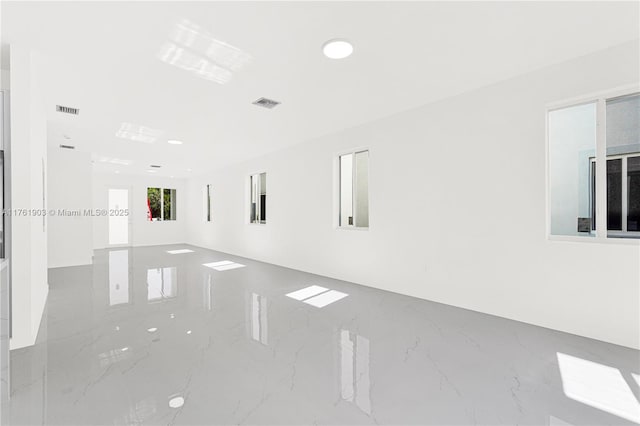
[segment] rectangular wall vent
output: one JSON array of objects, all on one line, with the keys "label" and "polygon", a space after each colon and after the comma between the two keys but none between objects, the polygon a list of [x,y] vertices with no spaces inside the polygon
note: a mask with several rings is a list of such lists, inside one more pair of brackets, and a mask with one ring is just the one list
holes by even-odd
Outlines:
[{"label": "rectangular wall vent", "polygon": [[161,168],[161,166],[159,165],[150,165],[151,168]]},{"label": "rectangular wall vent", "polygon": [[253,102],[253,104],[262,107],[269,109],[273,109],[275,107],[280,104],[280,102],[270,99],[263,97]]},{"label": "rectangular wall vent", "polygon": [[79,109],[77,108],[68,107],[59,105],[56,105],[56,111],[59,112],[75,115],[79,115]]},{"label": "rectangular wall vent", "polygon": [[75,148],[75,146],[70,145],[60,144],[59,147],[63,149],[69,149],[74,150]]}]

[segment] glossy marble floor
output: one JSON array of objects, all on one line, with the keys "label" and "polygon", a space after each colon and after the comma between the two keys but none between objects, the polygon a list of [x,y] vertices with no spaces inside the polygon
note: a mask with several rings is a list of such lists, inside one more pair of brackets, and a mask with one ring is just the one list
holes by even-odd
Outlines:
[{"label": "glossy marble floor", "polygon": [[638,351],[486,315],[189,246],[166,246],[96,251],[94,265],[50,270],[50,294],[37,346],[12,352],[10,424],[92,425],[97,424],[297,424],[378,424],[591,425],[630,424],[640,421],[640,356]]}]

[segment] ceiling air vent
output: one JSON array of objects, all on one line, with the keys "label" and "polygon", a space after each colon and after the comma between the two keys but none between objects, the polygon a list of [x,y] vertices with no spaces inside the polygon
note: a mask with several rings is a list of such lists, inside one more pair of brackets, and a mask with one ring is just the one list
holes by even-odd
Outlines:
[{"label": "ceiling air vent", "polygon": [[159,165],[150,165],[151,168],[161,168],[161,166]]},{"label": "ceiling air vent", "polygon": [[68,107],[59,105],[56,105],[56,111],[59,112],[75,115],[79,115],[79,109],[77,108]]},{"label": "ceiling air vent", "polygon": [[280,104],[280,102],[270,99],[263,97],[253,102],[253,104],[262,107],[269,109],[273,109],[275,107]]},{"label": "ceiling air vent", "polygon": [[59,147],[63,149],[67,149],[74,150],[75,148],[75,146],[70,145],[60,144]]}]

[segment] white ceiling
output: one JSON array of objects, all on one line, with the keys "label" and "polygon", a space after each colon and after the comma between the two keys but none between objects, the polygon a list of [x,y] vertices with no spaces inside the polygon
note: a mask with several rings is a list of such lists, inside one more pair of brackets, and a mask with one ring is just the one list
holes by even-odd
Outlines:
[{"label": "white ceiling", "polygon": [[[20,43],[42,53],[41,70],[46,97],[51,149],[63,142],[102,157],[131,160],[131,166],[95,163],[95,170],[144,173],[150,163],[164,166],[157,174],[183,177],[254,157],[320,136],[483,86],[639,37],[639,2],[249,2],[1,2],[3,56],[9,43]],[[159,60],[158,55],[179,22],[187,20],[215,39],[233,45],[251,58],[226,84],[216,83]],[[123,122],[163,131],[155,143],[137,142],[115,137]],[[354,55],[342,61],[325,58],[320,51],[324,42],[338,36],[354,43]],[[283,102],[270,111],[250,104],[262,95]],[[54,112],[56,103],[81,109],[78,117]],[[167,145],[166,139],[181,139],[185,145]]]}]

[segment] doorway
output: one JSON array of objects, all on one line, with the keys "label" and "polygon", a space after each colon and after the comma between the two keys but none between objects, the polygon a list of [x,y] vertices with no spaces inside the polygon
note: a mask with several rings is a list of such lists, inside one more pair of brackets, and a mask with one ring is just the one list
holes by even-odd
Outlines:
[{"label": "doorway", "polygon": [[131,238],[131,234],[129,200],[129,189],[123,188],[110,188],[108,191],[108,240],[110,246],[123,246],[130,245]]}]

